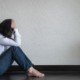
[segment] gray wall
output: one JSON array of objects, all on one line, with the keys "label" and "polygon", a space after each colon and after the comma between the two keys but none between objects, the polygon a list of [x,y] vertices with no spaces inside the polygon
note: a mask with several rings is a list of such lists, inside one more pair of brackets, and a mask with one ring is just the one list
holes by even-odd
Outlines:
[{"label": "gray wall", "polygon": [[[80,0],[0,0],[0,21],[1,21],[7,18],[11,18],[15,19],[16,22],[20,32],[22,36],[22,45],[21,47],[25,53],[35,65],[80,65]],[[15,61],[13,64],[13,65],[17,65]]]}]

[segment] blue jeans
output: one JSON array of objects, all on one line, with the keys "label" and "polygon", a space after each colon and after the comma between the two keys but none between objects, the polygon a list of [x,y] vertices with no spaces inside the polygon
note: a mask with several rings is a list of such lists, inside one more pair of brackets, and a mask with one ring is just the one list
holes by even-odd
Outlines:
[{"label": "blue jeans", "polygon": [[14,60],[19,64],[22,69],[23,67],[23,70],[27,71],[30,67],[34,65],[24,53],[20,47],[18,46],[12,46],[9,48],[4,52],[0,55],[0,75],[3,75],[9,68],[13,62]]}]

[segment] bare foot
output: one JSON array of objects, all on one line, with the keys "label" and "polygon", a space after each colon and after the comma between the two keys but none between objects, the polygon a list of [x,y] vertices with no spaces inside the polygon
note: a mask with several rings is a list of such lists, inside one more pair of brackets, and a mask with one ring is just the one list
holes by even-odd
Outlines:
[{"label": "bare foot", "polygon": [[39,77],[44,77],[44,74],[40,72],[32,67],[31,66],[28,70],[28,76]]}]

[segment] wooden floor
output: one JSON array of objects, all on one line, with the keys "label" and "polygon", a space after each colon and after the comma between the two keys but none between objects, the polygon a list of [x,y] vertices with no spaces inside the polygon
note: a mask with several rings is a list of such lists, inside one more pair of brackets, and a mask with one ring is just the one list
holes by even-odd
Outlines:
[{"label": "wooden floor", "polygon": [[15,73],[9,74],[5,74],[7,75],[0,76],[0,80],[80,80],[80,74],[55,74],[48,72],[43,72],[45,73],[45,77],[41,78],[32,77],[28,77],[26,74],[22,73],[18,73],[14,74]]}]

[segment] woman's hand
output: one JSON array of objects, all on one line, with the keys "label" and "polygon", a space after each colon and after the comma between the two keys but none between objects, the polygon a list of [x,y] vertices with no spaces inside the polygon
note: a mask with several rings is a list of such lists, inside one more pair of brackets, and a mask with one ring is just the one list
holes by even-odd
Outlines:
[{"label": "woman's hand", "polygon": [[15,29],[16,27],[16,23],[13,19],[11,26],[12,29]]},{"label": "woman's hand", "polygon": [[16,30],[15,31],[16,27],[16,23],[13,19],[12,21],[11,28],[12,28],[13,34],[14,34]]}]

